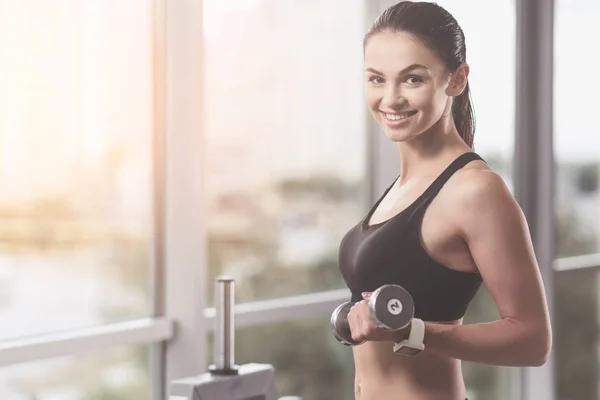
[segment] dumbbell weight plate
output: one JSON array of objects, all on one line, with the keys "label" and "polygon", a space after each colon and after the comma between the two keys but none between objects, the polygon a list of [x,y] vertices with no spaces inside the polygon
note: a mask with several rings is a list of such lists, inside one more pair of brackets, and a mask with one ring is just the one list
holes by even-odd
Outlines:
[{"label": "dumbbell weight plate", "polygon": [[357,342],[352,340],[351,332],[349,326],[347,317],[349,312],[353,305],[354,304],[350,302],[346,302],[338,306],[332,313],[330,321],[333,333],[336,339],[341,343],[347,346],[353,346],[363,344],[364,342]]},{"label": "dumbbell weight plate", "polygon": [[369,300],[369,307],[372,317],[380,327],[396,330],[405,327],[412,319],[414,315],[414,301],[408,292],[400,286],[396,285],[384,285],[373,292]]}]

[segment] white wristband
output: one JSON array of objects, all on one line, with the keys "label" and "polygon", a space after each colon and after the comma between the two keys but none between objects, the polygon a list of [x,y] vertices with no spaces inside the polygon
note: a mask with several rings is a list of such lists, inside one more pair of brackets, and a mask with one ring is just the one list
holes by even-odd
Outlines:
[{"label": "white wristband", "polygon": [[413,344],[423,345],[425,332],[425,327],[424,322],[420,319],[414,318],[411,322],[411,329],[409,334],[408,343]]},{"label": "white wristband", "polygon": [[408,339],[395,343],[393,349],[395,353],[401,354],[409,356],[414,356],[418,354],[424,350],[424,344],[425,326],[423,321],[415,318],[411,322],[411,326]]}]

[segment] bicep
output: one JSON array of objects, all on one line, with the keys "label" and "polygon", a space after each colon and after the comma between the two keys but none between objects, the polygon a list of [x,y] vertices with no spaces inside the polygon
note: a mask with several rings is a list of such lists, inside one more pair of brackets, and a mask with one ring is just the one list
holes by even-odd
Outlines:
[{"label": "bicep", "polygon": [[542,280],[525,216],[516,201],[502,182],[498,182],[499,177],[495,177],[483,187],[474,191],[475,196],[470,207],[466,210],[462,223],[463,236],[485,284],[497,305],[498,311],[502,318],[509,318],[517,321],[536,324],[547,324],[547,308]]}]

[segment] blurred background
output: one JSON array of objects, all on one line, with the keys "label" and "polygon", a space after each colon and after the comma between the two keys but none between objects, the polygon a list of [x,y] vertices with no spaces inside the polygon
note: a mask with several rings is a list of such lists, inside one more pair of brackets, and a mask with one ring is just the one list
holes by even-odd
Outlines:
[{"label": "blurred background", "polygon": [[[158,298],[169,304],[170,288],[161,279],[194,276],[201,280],[189,306],[196,336],[195,366],[212,363],[212,329],[202,322],[204,307],[213,307],[213,279],[222,273],[236,278],[237,303],[257,302],[263,309],[256,320],[244,323],[237,331],[236,362],[266,362],[276,366],[279,394],[298,394],[309,400],[345,400],[353,397],[353,365],[351,350],[334,341],[329,328],[329,313],[314,304],[330,293],[343,293],[344,285],[336,264],[340,237],[363,217],[382,189],[372,184],[374,175],[389,184],[393,178],[375,170],[373,144],[379,131],[371,127],[363,96],[362,36],[384,2],[365,0],[197,0],[168,6],[166,0],[0,0],[0,400],[159,399],[170,375],[202,372],[179,367],[186,362],[169,351],[170,333],[131,341],[130,333],[98,333],[110,346],[99,340],[79,341],[86,329],[103,329],[158,317],[177,318]],[[600,54],[583,44],[600,34],[600,3],[596,0],[554,0],[554,94],[553,115],[555,171],[554,248],[556,261],[551,292],[555,325],[554,362],[550,383],[558,400],[599,399],[598,288],[600,261],[600,114],[593,108],[600,84],[592,69],[600,63]],[[516,0],[440,0],[465,30],[477,127],[475,148],[513,189],[516,92]],[[198,187],[202,219],[181,220],[176,226],[193,225],[202,235],[190,239],[201,251],[199,259],[179,265],[157,255],[168,240],[169,213],[161,213],[162,199],[184,197],[185,186]],[[513,399],[518,380],[512,369],[463,363],[470,400]],[[203,49],[197,72],[203,82],[172,93],[167,85],[197,65],[178,66],[165,37],[186,7],[201,11],[195,30],[176,33],[181,46]],[[202,98],[193,125],[181,130],[198,136],[200,159],[186,159],[184,145],[168,136],[182,134],[165,128],[171,105],[185,103],[176,93]],[[499,314],[484,287],[468,310],[465,323],[495,320]],[[167,174],[170,158],[190,161],[183,169],[198,175],[200,183],[181,181],[182,192],[160,182]],[[302,315],[270,314],[270,308],[289,295],[307,302]],[[53,347],[54,334],[62,334],[64,348],[25,354],[32,339]],[[167,16],[171,6],[181,14]]]}]

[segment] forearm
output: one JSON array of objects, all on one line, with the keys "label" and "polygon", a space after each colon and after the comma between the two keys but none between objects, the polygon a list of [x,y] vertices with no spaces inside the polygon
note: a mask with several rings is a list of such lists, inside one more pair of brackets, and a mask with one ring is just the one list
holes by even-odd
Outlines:
[{"label": "forearm", "polygon": [[467,361],[503,366],[539,366],[545,363],[550,346],[551,338],[546,331],[526,327],[508,318],[504,318],[494,322],[463,325],[454,325],[438,324],[426,322],[425,336],[424,340],[426,351],[432,351],[438,354]]}]

